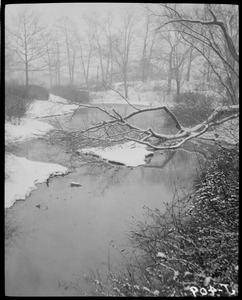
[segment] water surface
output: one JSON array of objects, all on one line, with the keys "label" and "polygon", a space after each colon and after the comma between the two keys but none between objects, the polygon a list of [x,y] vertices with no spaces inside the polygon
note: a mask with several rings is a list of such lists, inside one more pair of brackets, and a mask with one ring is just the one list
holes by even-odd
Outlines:
[{"label": "water surface", "polygon": [[[65,289],[72,283],[78,282],[83,292],[91,293],[85,282],[83,274],[88,274],[90,269],[102,271],[108,269],[107,262],[111,260],[109,265],[114,269],[123,261],[115,247],[122,251],[123,255],[128,255],[128,233],[139,220],[146,218],[144,207],[155,208],[165,212],[165,202],[171,202],[177,189],[182,197],[188,192],[199,169],[199,160],[203,158],[196,153],[191,153],[180,150],[175,152],[168,152],[156,153],[149,165],[143,167],[131,168],[121,166],[99,165],[101,164],[81,166],[77,165],[76,169],[71,168],[71,173],[65,176],[51,178],[48,187],[45,183],[39,185],[25,201],[19,201],[12,207],[6,210],[5,218],[9,234],[5,246],[5,287],[7,296],[54,296],[71,295],[75,294],[75,289]],[[16,152],[19,156],[38,161],[57,163],[70,167],[69,155],[59,145],[53,146],[40,139],[36,139],[21,144]],[[79,120],[84,120],[101,117],[97,114],[82,111],[74,116],[70,124],[67,116],[57,118],[59,123],[69,129],[81,128]],[[143,127],[161,116],[154,113],[142,121],[142,117],[138,120]],[[72,181],[81,183],[81,187],[70,187]],[[46,122],[55,123],[55,119],[45,119]]]}]

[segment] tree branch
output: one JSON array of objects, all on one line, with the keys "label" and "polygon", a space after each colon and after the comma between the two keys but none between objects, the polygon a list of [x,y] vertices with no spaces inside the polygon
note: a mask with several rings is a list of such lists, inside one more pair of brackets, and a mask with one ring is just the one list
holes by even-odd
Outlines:
[{"label": "tree branch", "polygon": [[[97,106],[95,106],[80,104],[79,107],[93,108],[98,109],[105,113],[112,118],[112,120],[100,122],[79,132],[80,136],[88,132],[97,132],[101,130],[106,132],[106,137],[108,134],[108,139],[106,138],[101,139],[100,137],[95,138],[90,136],[89,139],[93,139],[114,143],[126,141],[133,141],[145,145],[154,150],[163,150],[167,149],[174,150],[180,148],[185,143],[190,140],[198,137],[205,133],[210,127],[221,124],[227,121],[239,117],[239,105],[225,106],[217,108],[205,121],[191,128],[183,128],[174,113],[172,113],[170,109],[165,106],[161,106],[142,109],[138,111],[133,112],[126,116],[122,116],[113,108],[113,114]],[[128,120],[136,115],[152,111],[157,111],[159,110],[163,110],[171,117],[179,131],[175,134],[163,134],[155,132],[152,128],[142,129],[133,125]],[[128,131],[121,131],[119,134],[109,133],[106,128],[107,125],[112,126],[116,126],[116,131],[120,126],[131,129]],[[137,132],[135,136],[129,134],[133,132]],[[117,136],[121,136],[121,138],[116,139]],[[221,118],[224,114],[226,117]],[[137,134],[141,135],[137,138]],[[84,138],[87,138],[86,134]],[[159,142],[157,145],[157,139]]]},{"label": "tree branch", "polygon": [[[215,14],[212,10],[213,9],[209,8],[209,12],[210,12],[213,18],[213,20],[211,21],[195,20],[187,18],[183,18],[173,19],[166,22],[156,29],[158,30],[165,26],[165,25],[173,23],[188,23],[204,25],[208,26],[213,25],[219,26],[223,33],[230,52],[235,61],[239,63],[239,53],[237,52],[232,39],[227,30],[223,21],[219,20],[217,20],[217,18]],[[167,7],[165,7],[169,9],[171,8]]]}]

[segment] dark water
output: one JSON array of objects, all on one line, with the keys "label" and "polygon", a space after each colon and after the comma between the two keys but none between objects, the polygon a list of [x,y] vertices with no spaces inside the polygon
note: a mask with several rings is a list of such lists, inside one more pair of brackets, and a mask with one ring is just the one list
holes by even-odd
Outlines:
[{"label": "dark water", "polygon": [[[90,296],[91,292],[82,275],[89,274],[91,270],[97,270],[101,273],[107,271],[109,266],[113,269],[123,262],[116,248],[124,250],[122,255],[128,255],[128,233],[133,227],[137,221],[146,218],[146,211],[143,207],[156,208],[165,211],[165,202],[171,202],[177,189],[181,197],[185,195],[192,186],[193,181],[199,169],[199,161],[203,159],[201,155],[180,150],[175,152],[156,153],[149,165],[144,167],[130,168],[121,166],[93,165],[79,166],[69,174],[63,177],[57,177],[50,179],[49,186],[45,184],[40,184],[25,201],[18,202],[11,208],[6,210],[5,219],[8,226],[8,232],[5,255],[5,286],[6,294],[10,296],[58,296],[79,294],[86,292]],[[32,160],[57,163],[70,167],[69,156],[58,145],[54,147],[41,140],[33,140],[21,144],[16,154]],[[83,111],[76,114],[69,123],[70,117],[66,116],[55,119],[44,119],[56,126],[56,120],[65,129],[82,128],[84,122],[99,118],[100,114]],[[145,118],[136,118],[140,125],[148,126],[155,121],[163,123],[159,114],[154,113]],[[76,187],[70,186],[71,181],[79,182],[82,186]],[[78,282],[78,291],[74,288],[67,288]]]}]

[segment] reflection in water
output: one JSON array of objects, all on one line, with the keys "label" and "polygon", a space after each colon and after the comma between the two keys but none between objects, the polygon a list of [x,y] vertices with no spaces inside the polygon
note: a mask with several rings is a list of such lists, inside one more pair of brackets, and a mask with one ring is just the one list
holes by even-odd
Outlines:
[{"label": "reflection in water", "polygon": [[[90,269],[102,268],[108,265],[114,268],[121,262],[119,253],[114,249],[114,245],[121,249],[127,249],[127,235],[131,223],[144,219],[144,206],[154,209],[165,210],[165,202],[171,202],[177,188],[182,196],[192,185],[193,180],[199,166],[198,161],[199,156],[195,153],[190,153],[180,150],[172,152],[155,153],[146,167],[129,168],[122,166],[112,166],[108,164],[94,164],[82,166],[78,165],[74,171],[64,177],[51,178],[48,185],[40,184],[25,201],[18,202],[11,208],[6,210],[7,219],[13,221],[15,233],[11,238],[11,243],[6,244],[5,271],[6,294],[13,296],[54,296],[67,294],[66,285],[77,280],[81,283],[81,289],[87,288],[82,276]],[[70,167],[69,156],[60,145],[48,145],[45,141],[38,139],[21,144],[16,154],[38,161],[58,163]],[[87,112],[83,111],[73,117],[73,123],[68,123],[69,128],[75,128],[80,125],[80,117],[85,123],[88,118],[99,117],[99,114],[91,116]],[[66,117],[60,118],[61,126],[67,126]],[[70,187],[72,181],[81,183],[81,187]],[[37,207],[48,207],[48,210],[42,210]]]}]

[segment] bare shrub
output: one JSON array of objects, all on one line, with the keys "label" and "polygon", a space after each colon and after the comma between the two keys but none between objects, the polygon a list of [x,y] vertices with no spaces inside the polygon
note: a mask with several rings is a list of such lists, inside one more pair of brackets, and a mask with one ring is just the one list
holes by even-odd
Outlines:
[{"label": "bare shrub", "polygon": [[72,101],[72,102],[87,103],[89,102],[89,91],[76,88],[72,86],[63,86],[57,85],[59,86],[55,86],[51,87],[50,91],[51,93],[66,99]]},{"label": "bare shrub", "polygon": [[[226,149],[222,148],[214,154],[211,160],[207,161],[201,173],[197,178],[195,190],[190,196],[176,201],[171,205],[167,205],[167,209],[165,214],[158,209],[152,210],[146,207],[148,217],[146,221],[140,221],[130,233],[130,239],[135,254],[127,265],[127,272],[116,275],[112,273],[109,277],[109,288],[104,289],[102,284],[102,296],[105,290],[110,294],[119,296],[161,296],[165,297],[178,296],[193,296],[194,290],[196,291],[196,296],[202,296],[201,291],[208,295],[229,296],[238,294],[238,224],[239,214],[238,208],[239,200],[239,192],[238,147],[236,146],[232,149]],[[111,284],[113,293],[109,293]]]},{"label": "bare shrub", "polygon": [[23,85],[11,84],[6,83],[5,86],[5,112],[6,120],[11,122],[14,118],[15,119],[19,121],[21,117],[23,117],[27,110],[30,104],[31,100],[31,98],[29,97],[27,88]]},{"label": "bare shrub", "polygon": [[29,96],[30,99],[43,100],[48,100],[49,98],[49,93],[48,89],[45,88],[41,86],[37,85],[34,85],[32,84],[28,86],[28,90]]},{"label": "bare shrub", "polygon": [[[179,116],[180,123],[184,126],[191,126],[196,125],[204,121],[210,116],[214,109],[214,100],[211,96],[207,96],[201,93],[187,92],[189,93],[184,93],[179,96],[179,101],[178,103],[176,95],[173,100],[176,103],[174,108],[172,110],[175,115]],[[166,121],[167,125],[171,125],[172,120],[168,119]]]}]

